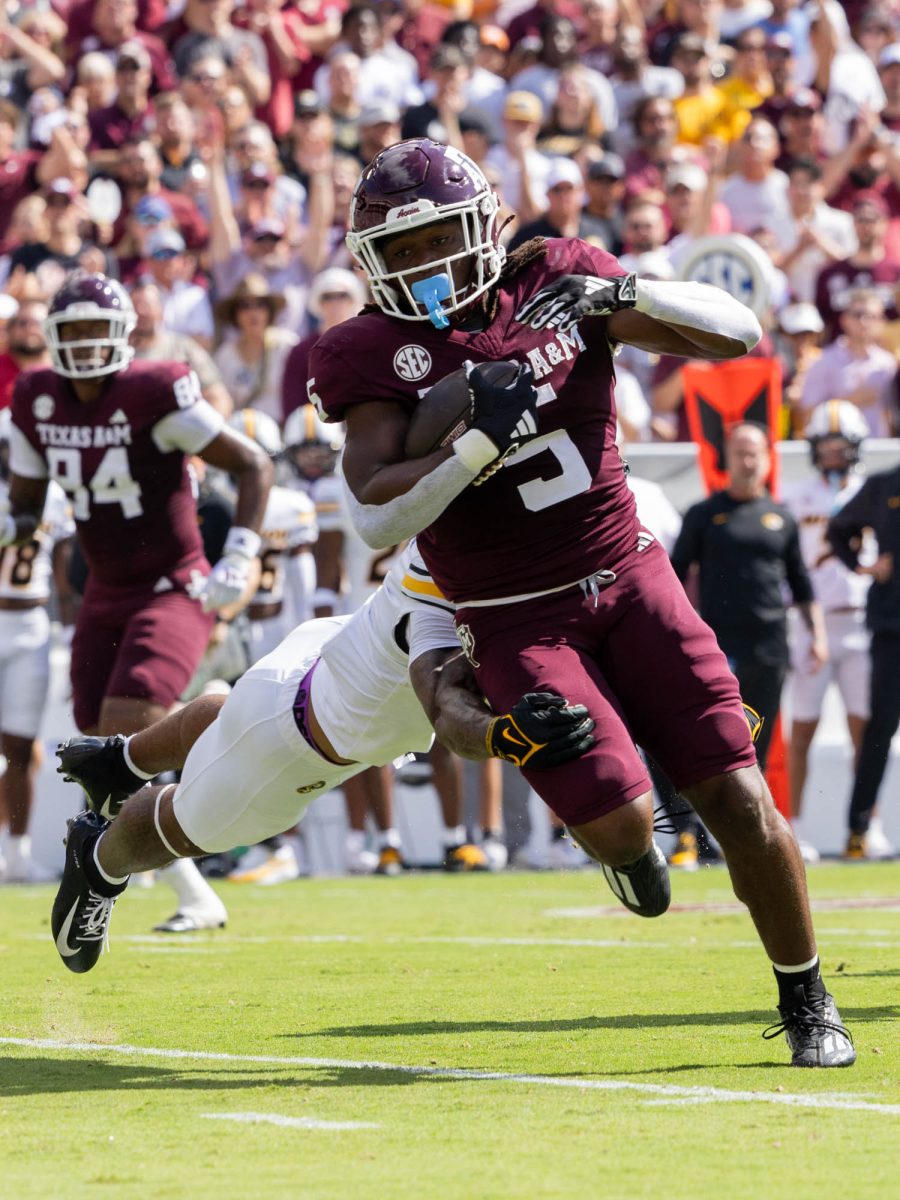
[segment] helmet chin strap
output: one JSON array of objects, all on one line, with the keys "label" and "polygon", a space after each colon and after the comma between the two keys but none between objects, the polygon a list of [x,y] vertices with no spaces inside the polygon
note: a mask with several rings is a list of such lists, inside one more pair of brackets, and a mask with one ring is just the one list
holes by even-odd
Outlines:
[{"label": "helmet chin strap", "polygon": [[451,298],[452,290],[449,278],[446,273],[440,273],[422,280],[419,280],[412,284],[410,289],[414,299],[425,307],[429,318],[435,328],[440,329],[448,328],[450,324],[449,320],[442,306],[442,302]]}]

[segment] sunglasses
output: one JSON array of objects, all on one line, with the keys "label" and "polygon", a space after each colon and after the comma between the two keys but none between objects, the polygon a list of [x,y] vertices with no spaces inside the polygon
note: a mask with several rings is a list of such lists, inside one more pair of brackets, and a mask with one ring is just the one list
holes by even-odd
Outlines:
[{"label": "sunglasses", "polygon": [[56,194],[51,196],[45,201],[48,208],[57,208],[62,209],[70,206],[71,200],[68,196]]},{"label": "sunglasses", "polygon": [[255,244],[261,244],[265,243],[274,244],[280,241],[281,238],[273,234],[264,234],[253,239]]},{"label": "sunglasses", "polygon": [[254,179],[242,184],[243,187],[250,190],[267,190],[272,186],[269,181],[262,179]]},{"label": "sunglasses", "polygon": [[268,309],[270,305],[269,299],[260,297],[261,298],[248,298],[237,301],[235,305],[236,310],[241,311],[262,308]]},{"label": "sunglasses", "polygon": [[352,296],[346,292],[325,292],[320,298],[321,302],[331,301],[348,300],[352,299]]},{"label": "sunglasses", "polygon": [[224,78],[224,73],[218,74],[205,72],[203,73],[193,73],[188,76],[189,80],[196,83],[217,82]]},{"label": "sunglasses", "polygon": [[180,252],[173,249],[162,249],[152,253],[150,257],[155,261],[169,261],[179,256]]},{"label": "sunglasses", "polygon": [[122,73],[134,73],[138,72],[142,69],[141,65],[131,60],[127,60],[116,64],[116,71]]}]

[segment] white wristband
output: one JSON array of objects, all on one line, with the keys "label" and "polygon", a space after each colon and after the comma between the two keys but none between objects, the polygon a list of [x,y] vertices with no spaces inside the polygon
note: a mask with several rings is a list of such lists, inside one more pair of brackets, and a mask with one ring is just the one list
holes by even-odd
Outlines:
[{"label": "white wristband", "polygon": [[223,554],[236,554],[251,559],[258,555],[261,545],[261,539],[259,534],[244,527],[232,526],[229,530],[224,545]]},{"label": "white wristband", "polygon": [[332,589],[319,587],[314,590],[312,603],[313,609],[326,608],[336,609],[338,603],[338,593]]},{"label": "white wristband", "polygon": [[7,514],[3,526],[2,533],[0,533],[0,546],[8,546],[15,542],[17,537],[17,526],[15,518],[11,514]]},{"label": "white wristband", "polygon": [[499,457],[499,451],[497,447],[485,433],[477,429],[470,429],[460,437],[452,443],[453,452],[467,468],[477,475],[488,465]]}]

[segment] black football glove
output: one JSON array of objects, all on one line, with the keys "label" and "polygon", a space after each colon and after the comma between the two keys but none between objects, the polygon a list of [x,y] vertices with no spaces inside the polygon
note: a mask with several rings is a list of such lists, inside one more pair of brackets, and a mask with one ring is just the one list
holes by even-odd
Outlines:
[{"label": "black football glove", "polygon": [[488,381],[483,377],[481,365],[466,364],[473,416],[470,427],[484,433],[497,448],[498,455],[474,481],[479,485],[500,467],[506,458],[537,436],[537,396],[532,368],[527,364],[521,364],[513,380],[505,387]]},{"label": "black football glove", "polygon": [[584,705],[569,706],[563,697],[551,693],[530,693],[523,696],[509,713],[494,718],[486,734],[486,745],[491,756],[504,759],[519,767],[538,769],[560,765],[582,755],[594,745],[592,734],[595,724]]},{"label": "black football glove", "polygon": [[619,277],[600,277],[585,275],[569,275],[561,276],[526,302],[515,315],[518,321],[537,330],[552,329],[567,332],[585,317],[611,314],[622,309],[634,307],[637,299],[635,273]]}]

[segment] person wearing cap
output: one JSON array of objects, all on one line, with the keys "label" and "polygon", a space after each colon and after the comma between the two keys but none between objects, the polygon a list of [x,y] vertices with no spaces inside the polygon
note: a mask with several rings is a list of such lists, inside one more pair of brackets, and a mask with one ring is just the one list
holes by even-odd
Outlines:
[{"label": "person wearing cap", "polygon": [[129,289],[136,316],[135,328],[130,336],[130,343],[134,350],[136,359],[171,362],[184,362],[196,373],[204,399],[227,419],[234,411],[234,403],[222,381],[221,374],[208,352],[193,337],[174,329],[164,327],[163,292],[149,273],[141,278]]},{"label": "person wearing cap", "polygon": [[728,145],[737,138],[746,127],[750,115],[744,110],[739,110],[713,82],[711,48],[710,44],[696,32],[681,33],[675,40],[672,47],[671,64],[682,76],[684,83],[682,95],[673,102],[678,125],[678,141],[701,147],[712,137]]},{"label": "person wearing cap", "polygon": [[517,215],[520,225],[537,219],[546,204],[546,177],[549,170],[549,160],[536,149],[536,141],[544,116],[540,100],[530,91],[510,91],[507,95],[503,111],[503,140],[489,149],[485,162],[499,172],[501,181],[500,190],[506,203]]},{"label": "person wearing cap", "polygon": [[[84,54],[99,50],[114,61],[123,43],[139,42],[149,57],[151,66],[151,88],[153,92],[171,90],[178,87],[178,79],[167,44],[158,36],[138,28],[138,0],[95,0],[80,6],[72,5],[67,18],[69,25],[70,62],[77,63]],[[88,21],[80,20],[85,15]]]},{"label": "person wearing cap", "polygon": [[308,300],[308,310],[317,322],[316,328],[305,336],[290,350],[282,379],[280,423],[284,423],[292,413],[308,404],[307,383],[310,351],[321,334],[357,314],[367,301],[367,288],[359,273],[339,267],[329,267],[318,274],[311,284]]},{"label": "person wearing cap", "polygon": [[152,231],[146,241],[144,265],[145,272],[158,288],[163,307],[162,328],[191,337],[207,351],[212,348],[215,331],[212,309],[206,288],[192,282],[193,260],[186,257],[185,241],[175,229],[159,228]]},{"label": "person wearing cap", "polygon": [[237,409],[252,407],[279,422],[281,415],[281,387],[287,356],[299,339],[293,331],[275,326],[275,319],[285,308],[285,298],[273,292],[264,276],[257,273],[250,273],[243,278],[231,294],[217,302],[215,309],[216,318],[224,330],[225,339],[212,356]]},{"label": "person wearing cap", "polygon": [[770,70],[772,70],[772,60],[769,49],[776,44],[784,48],[792,58],[798,58],[803,54],[808,53],[810,37],[810,18],[804,6],[796,0],[769,0],[770,14],[757,25],[767,34],[767,54],[770,58]]},{"label": "person wearing cap", "polygon": [[92,167],[97,171],[116,172],[121,148],[127,140],[149,135],[155,128],[153,107],[150,101],[150,88],[152,76],[151,59],[139,41],[125,42],[119,49],[115,66],[116,96],[111,105],[88,114],[90,132],[89,156]]},{"label": "person wearing cap", "polygon": [[619,124],[613,136],[616,151],[625,156],[637,146],[633,119],[636,108],[641,101],[650,97],[663,97],[673,100],[682,94],[684,85],[683,78],[673,67],[653,65],[649,60],[647,42],[644,30],[636,24],[621,22],[618,27],[612,50],[612,62],[610,78],[619,117]]},{"label": "person wearing cap", "polygon": [[273,169],[267,161],[255,160],[237,176],[238,188],[234,208],[235,215],[242,228],[248,228],[270,218],[283,222],[286,227],[288,241],[293,244],[297,242],[302,223],[303,203],[306,193],[299,181],[286,178],[285,185],[289,185],[290,191],[287,196],[277,185],[282,173]]},{"label": "person wearing cap", "polygon": [[802,407],[802,392],[807,373],[821,355],[821,344],[824,322],[814,304],[800,301],[786,305],[778,313],[778,330],[776,334],[776,345],[783,369],[781,431],[783,438],[802,436],[809,416]]},{"label": "person wearing cap", "polygon": [[[540,100],[545,117],[550,111],[558,93],[561,68],[580,62],[576,26],[573,21],[557,12],[546,17],[542,27],[542,42],[537,63],[516,73],[510,80],[510,91],[528,91],[534,93]],[[612,88],[607,78],[589,67],[585,67],[585,78],[589,85],[596,107],[602,130],[613,131],[618,125],[618,115]]]},{"label": "person wearing cap", "polygon": [[711,234],[723,234],[731,231],[730,211],[716,198],[716,182],[703,167],[694,162],[674,163],[666,173],[664,182],[665,208],[669,223],[668,238],[665,250],[671,262],[676,263],[695,239]]},{"label": "person wearing cap", "polygon": [[449,44],[439,44],[432,53],[429,64],[432,95],[421,104],[409,107],[403,115],[401,125],[401,138],[425,137],[463,150],[462,136],[459,126],[459,115],[466,106],[465,87],[471,71],[465,57],[459,47]]},{"label": "person wearing cap", "polygon": [[266,48],[258,35],[250,30],[237,28],[232,21],[236,5],[235,0],[218,0],[214,5],[200,0],[188,0],[182,16],[186,31],[173,44],[173,59],[180,77],[189,74],[200,53],[217,52],[228,67],[233,79],[244,87],[255,107],[265,105],[271,94]]},{"label": "person wearing cap", "polygon": [[520,226],[507,246],[510,253],[531,238],[539,238],[581,237],[582,212],[585,195],[583,175],[577,163],[568,158],[552,159],[546,180],[547,202],[545,210],[535,221]]},{"label": "person wearing cap", "polygon": [[[829,157],[825,151],[825,135],[826,127],[820,95],[811,88],[796,88],[786,100],[778,121],[773,121],[781,139],[781,152],[775,166],[787,173],[792,161],[799,158],[812,158],[826,171],[831,171]],[[831,179],[826,176],[825,193],[829,193],[832,187]],[[760,107],[758,114],[763,115]]]},{"label": "person wearing cap", "polygon": [[786,219],[773,228],[779,251],[779,267],[787,275],[794,298],[813,302],[817,276],[826,265],[844,259],[858,248],[851,215],[825,204],[823,170],[813,158],[797,157],[790,163],[788,171],[788,197],[789,211]]},{"label": "person wearing cap", "polygon": [[[35,273],[44,262],[52,261],[67,272],[82,265],[82,257],[88,251],[97,247],[95,242],[82,236],[82,228],[89,225],[87,206],[84,197],[68,178],[57,178],[49,182],[42,191],[46,205],[45,214],[47,232],[44,241],[23,244],[13,251],[10,260],[10,272],[20,267],[28,273]],[[104,251],[104,265],[110,265],[110,255]]]},{"label": "person wearing cap", "polygon": [[580,22],[582,17],[581,4],[573,0],[537,0],[534,5],[515,15],[506,27],[509,47],[513,51],[524,39],[535,39],[540,40],[543,35],[544,26],[548,13],[557,13],[568,18],[574,22]]},{"label": "person wearing cap", "polygon": [[623,211],[622,204],[625,194],[625,166],[618,154],[606,153],[588,163],[585,178],[586,201],[583,208],[581,221],[582,237],[595,244],[599,243],[612,254],[618,256],[622,250]]},{"label": "person wearing cap", "polygon": [[376,100],[363,108],[357,121],[358,143],[356,154],[361,164],[365,165],[386,147],[400,140],[401,108],[392,100]]},{"label": "person wearing cap", "polygon": [[879,58],[879,76],[885,95],[885,103],[879,115],[884,128],[894,134],[900,134],[900,41],[895,41],[883,49]]},{"label": "person wearing cap", "polygon": [[765,51],[768,71],[772,84],[772,91],[756,110],[757,114],[770,121],[780,133],[783,114],[793,95],[800,87],[797,78],[797,60],[795,45],[790,33],[784,31],[768,32]]},{"label": "person wearing cap", "polygon": [[808,413],[828,399],[846,399],[857,405],[868,423],[870,435],[874,437],[892,437],[895,433],[895,391],[898,368],[895,357],[879,344],[884,322],[884,305],[878,292],[856,287],[850,293],[846,307],[838,319],[843,334],[824,349],[820,358],[810,369],[805,379],[801,400],[802,407]]},{"label": "person wearing cap", "polygon": [[830,342],[840,331],[837,318],[846,307],[851,292],[857,288],[873,288],[881,296],[888,321],[897,319],[898,313],[894,298],[895,287],[900,280],[900,261],[888,252],[886,241],[888,228],[888,210],[883,198],[876,192],[863,191],[858,194],[852,208],[853,225],[858,248],[846,258],[823,268],[816,281],[815,303],[825,322],[825,342]]}]

